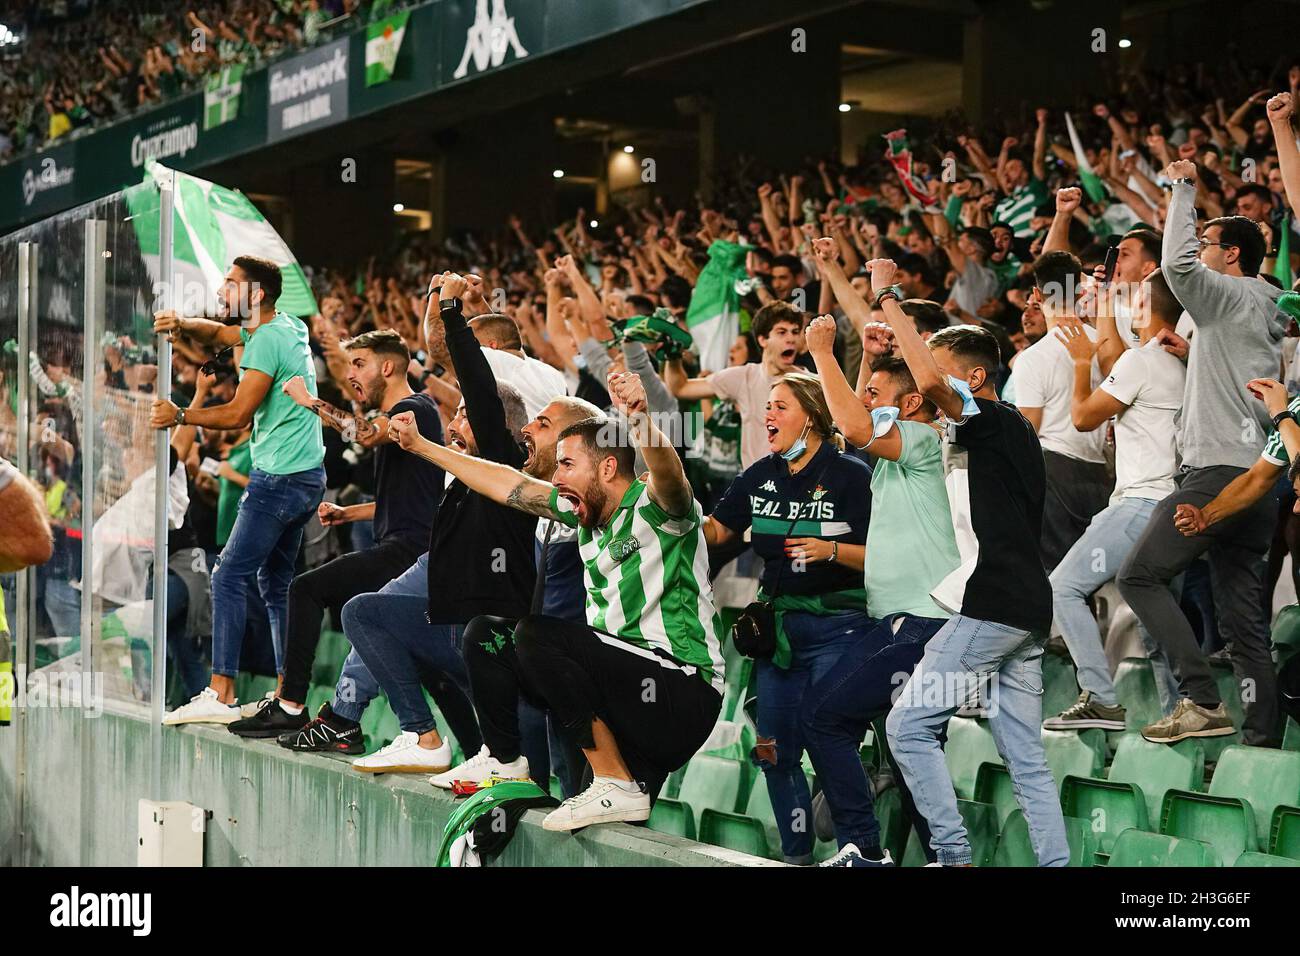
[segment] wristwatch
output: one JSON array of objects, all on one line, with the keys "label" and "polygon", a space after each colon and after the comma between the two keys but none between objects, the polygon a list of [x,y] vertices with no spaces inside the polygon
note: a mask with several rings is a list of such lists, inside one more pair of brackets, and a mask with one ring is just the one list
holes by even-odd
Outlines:
[{"label": "wristwatch", "polygon": [[178,407],[175,415],[173,424],[176,426],[183,426],[186,424],[185,419],[186,408]]},{"label": "wristwatch", "polygon": [[1195,187],[1197,182],[1194,178],[1186,177],[1182,177],[1180,178],[1176,178],[1170,181],[1172,185],[1179,184],[1183,184]]},{"label": "wristwatch", "polygon": [[903,290],[900,286],[895,284],[883,290],[875,296],[875,305],[878,309],[887,297],[891,297],[900,302],[903,298]]},{"label": "wristwatch", "polygon": [[463,311],[463,304],[461,299],[453,297],[448,299],[439,299],[440,312],[444,312],[450,310]]},{"label": "wristwatch", "polygon": [[1293,421],[1297,421],[1292,411],[1288,407],[1271,418],[1275,429],[1280,429],[1281,423],[1285,420],[1290,419]]}]

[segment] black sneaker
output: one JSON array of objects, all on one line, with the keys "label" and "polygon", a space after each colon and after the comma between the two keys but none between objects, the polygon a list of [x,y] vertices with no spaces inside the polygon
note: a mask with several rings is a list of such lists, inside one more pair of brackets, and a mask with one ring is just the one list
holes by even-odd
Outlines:
[{"label": "black sneaker", "polygon": [[364,755],[365,749],[361,725],[340,717],[333,712],[329,702],[324,702],[321,707],[317,717],[297,730],[281,734],[278,738],[279,745],[293,751],[335,753],[357,756]]},{"label": "black sneaker", "polygon": [[270,738],[303,728],[309,721],[305,708],[297,715],[290,715],[281,706],[276,699],[262,707],[252,716],[241,719],[227,725],[230,732],[239,736],[249,738]]}]

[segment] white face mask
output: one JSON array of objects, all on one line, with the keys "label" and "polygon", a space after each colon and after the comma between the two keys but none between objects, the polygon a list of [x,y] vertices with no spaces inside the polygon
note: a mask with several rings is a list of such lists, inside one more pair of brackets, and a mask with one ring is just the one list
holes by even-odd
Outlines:
[{"label": "white face mask", "polygon": [[809,420],[799,436],[789,449],[780,454],[787,462],[794,462],[800,459],[807,450],[806,437],[811,428],[811,420]]}]

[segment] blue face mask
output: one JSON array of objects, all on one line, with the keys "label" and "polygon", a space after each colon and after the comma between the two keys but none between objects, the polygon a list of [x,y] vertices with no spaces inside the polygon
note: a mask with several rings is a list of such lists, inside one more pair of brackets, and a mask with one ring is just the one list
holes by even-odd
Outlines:
[{"label": "blue face mask", "polygon": [[964,380],[951,376],[947,376],[947,381],[963,400],[962,416],[967,417],[978,413],[979,409],[968,383]]},{"label": "blue face mask", "polygon": [[895,406],[879,406],[871,410],[871,415],[873,422],[873,430],[872,441],[885,435],[893,428],[901,413],[900,407]]},{"label": "blue face mask", "polygon": [[781,453],[782,458],[788,462],[798,461],[807,450],[807,446],[805,438],[811,426],[811,421],[800,434],[800,435],[787,451]]}]

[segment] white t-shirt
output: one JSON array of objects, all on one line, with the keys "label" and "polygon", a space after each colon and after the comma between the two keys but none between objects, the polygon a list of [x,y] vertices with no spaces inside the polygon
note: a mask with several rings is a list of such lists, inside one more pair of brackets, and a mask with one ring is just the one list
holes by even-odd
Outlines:
[{"label": "white t-shirt", "polygon": [[496,378],[513,386],[521,392],[529,420],[533,418],[555,398],[569,394],[568,384],[563,373],[549,365],[531,357],[521,357],[499,349],[484,348],[483,351]]},{"label": "white t-shirt", "polygon": [[959,308],[973,315],[990,299],[997,296],[999,288],[999,281],[993,270],[968,258],[962,271],[955,282],[949,295],[949,299],[955,301]]},{"label": "white t-shirt", "polygon": [[767,403],[774,380],[769,376],[762,363],[748,363],[744,365],[725,368],[710,375],[708,381],[718,398],[731,400],[741,415],[741,464],[744,469],[770,454],[765,421]]},{"label": "white t-shirt", "polygon": [[1116,486],[1111,501],[1128,498],[1162,499],[1175,490],[1174,476],[1178,466],[1174,420],[1183,403],[1187,371],[1180,360],[1166,351],[1153,339],[1144,346],[1126,350],[1118,359],[1100,388],[1129,407],[1117,416],[1115,428],[1116,458]]},{"label": "white t-shirt", "polygon": [[[1071,411],[1074,377],[1073,359],[1051,328],[1040,340],[1018,354],[1012,376],[1016,406],[1023,408],[1042,408],[1042,419],[1038,433],[1042,449],[1087,462],[1104,463],[1105,428],[1100,428],[1090,432],[1080,432],[1073,425]],[[1095,389],[1100,379],[1100,372],[1094,358],[1090,384]],[[1086,324],[1083,329],[1091,340],[1096,341],[1096,330]]]}]

